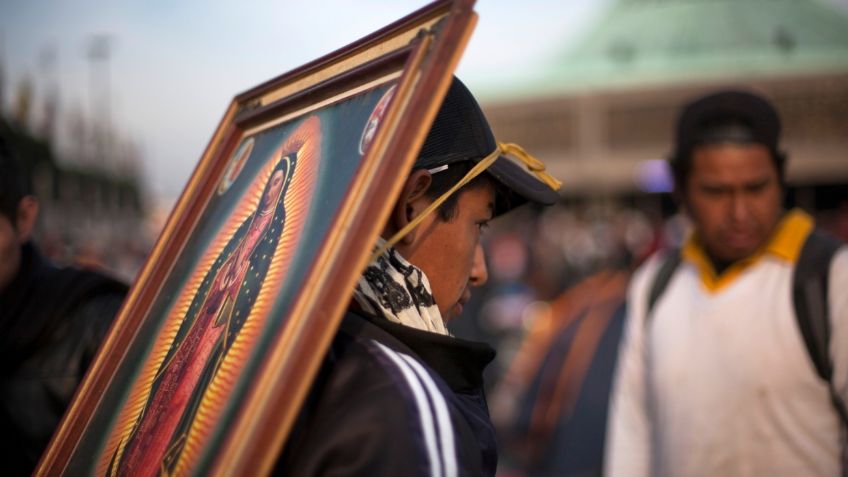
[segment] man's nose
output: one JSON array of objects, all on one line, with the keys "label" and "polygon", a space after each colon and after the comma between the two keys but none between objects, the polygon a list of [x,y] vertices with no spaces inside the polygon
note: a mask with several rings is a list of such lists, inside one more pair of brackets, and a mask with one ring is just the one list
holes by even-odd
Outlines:
[{"label": "man's nose", "polygon": [[750,213],[750,207],[747,199],[743,193],[736,193],[732,195],[731,212],[731,217],[734,222],[745,222],[748,220]]},{"label": "man's nose", "polygon": [[470,283],[474,286],[481,286],[487,282],[488,277],[488,273],[485,256],[482,245],[478,244],[475,250],[471,272]]}]

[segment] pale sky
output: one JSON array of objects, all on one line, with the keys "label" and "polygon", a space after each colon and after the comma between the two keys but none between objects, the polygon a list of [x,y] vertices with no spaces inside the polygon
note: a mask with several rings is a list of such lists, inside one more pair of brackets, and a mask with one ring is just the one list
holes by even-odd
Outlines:
[{"label": "pale sky", "polygon": [[[103,83],[94,83],[86,53],[92,35],[107,35],[110,39],[109,86],[110,112],[114,125],[142,147],[144,172],[150,192],[168,202],[178,196],[230,101],[236,94],[346,45],[425,5],[427,1],[399,0],[302,1],[258,0],[238,2],[199,0],[171,1],[159,0],[0,0],[0,64],[5,68],[4,107],[9,110],[11,97],[24,76],[34,78],[36,100],[43,97],[52,76],[59,87],[62,114],[77,109],[89,114],[94,108],[90,99],[93,88],[103,97]],[[472,88],[517,76],[569,44],[609,4],[611,0],[526,0],[521,2],[482,0],[475,6],[480,18],[457,73]],[[55,50],[53,74],[44,65],[45,51]]]}]

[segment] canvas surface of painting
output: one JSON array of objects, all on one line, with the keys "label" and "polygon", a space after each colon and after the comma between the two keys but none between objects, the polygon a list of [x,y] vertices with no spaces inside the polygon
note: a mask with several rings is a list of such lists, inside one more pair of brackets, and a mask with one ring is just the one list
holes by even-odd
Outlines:
[{"label": "canvas surface of painting", "polygon": [[391,81],[245,137],[236,149],[184,252],[180,256],[141,332],[155,337],[152,348],[128,350],[137,369],[121,369],[121,378],[133,382],[126,396],[113,396],[109,403],[121,403],[108,420],[83,443],[100,456],[96,469],[79,469],[101,475],[152,475],[180,473],[199,464],[200,450],[226,428],[229,402],[236,402],[241,383],[250,381],[252,355],[262,355],[264,336],[271,336],[285,324],[279,320],[289,315],[284,307],[298,290],[336,210],[368,147],[394,89]]}]

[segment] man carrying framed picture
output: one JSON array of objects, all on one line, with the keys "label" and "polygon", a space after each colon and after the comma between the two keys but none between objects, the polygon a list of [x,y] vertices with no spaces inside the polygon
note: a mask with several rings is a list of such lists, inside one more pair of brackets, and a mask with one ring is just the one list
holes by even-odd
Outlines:
[{"label": "man carrying framed picture", "polygon": [[[483,392],[482,371],[496,352],[488,345],[455,338],[447,330],[446,323],[460,314],[474,287],[484,284],[488,276],[480,236],[490,220],[524,203],[553,204],[558,198],[559,183],[544,171],[544,165],[515,145],[497,143],[477,102],[466,87],[455,77],[414,165],[403,186],[369,264],[361,276],[345,316],[276,467],[277,475],[309,475],[341,473],[347,475],[494,475],[497,463],[495,438]],[[517,163],[506,157],[507,153],[518,159]]]}]

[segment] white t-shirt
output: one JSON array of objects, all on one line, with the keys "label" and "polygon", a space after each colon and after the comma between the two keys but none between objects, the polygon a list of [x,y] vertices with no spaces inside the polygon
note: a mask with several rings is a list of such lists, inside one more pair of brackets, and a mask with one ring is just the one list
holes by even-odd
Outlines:
[{"label": "white t-shirt", "polygon": [[[840,474],[842,445],[840,417],[832,405],[827,383],[818,376],[798,328],[791,295],[793,269],[804,240],[812,227],[812,220],[801,211],[788,212],[766,249],[745,264],[734,265],[720,277],[710,276],[693,240],[682,249],[683,260],[654,308],[649,323],[644,322],[647,297],[662,259],[654,257],[637,272],[630,286],[628,318],[613,389],[608,427],[605,473],[611,476],[762,476],[836,476]],[[830,350],[834,369],[834,385],[845,400],[848,374],[848,246],[836,253],[829,271],[829,300],[831,324]]]}]

